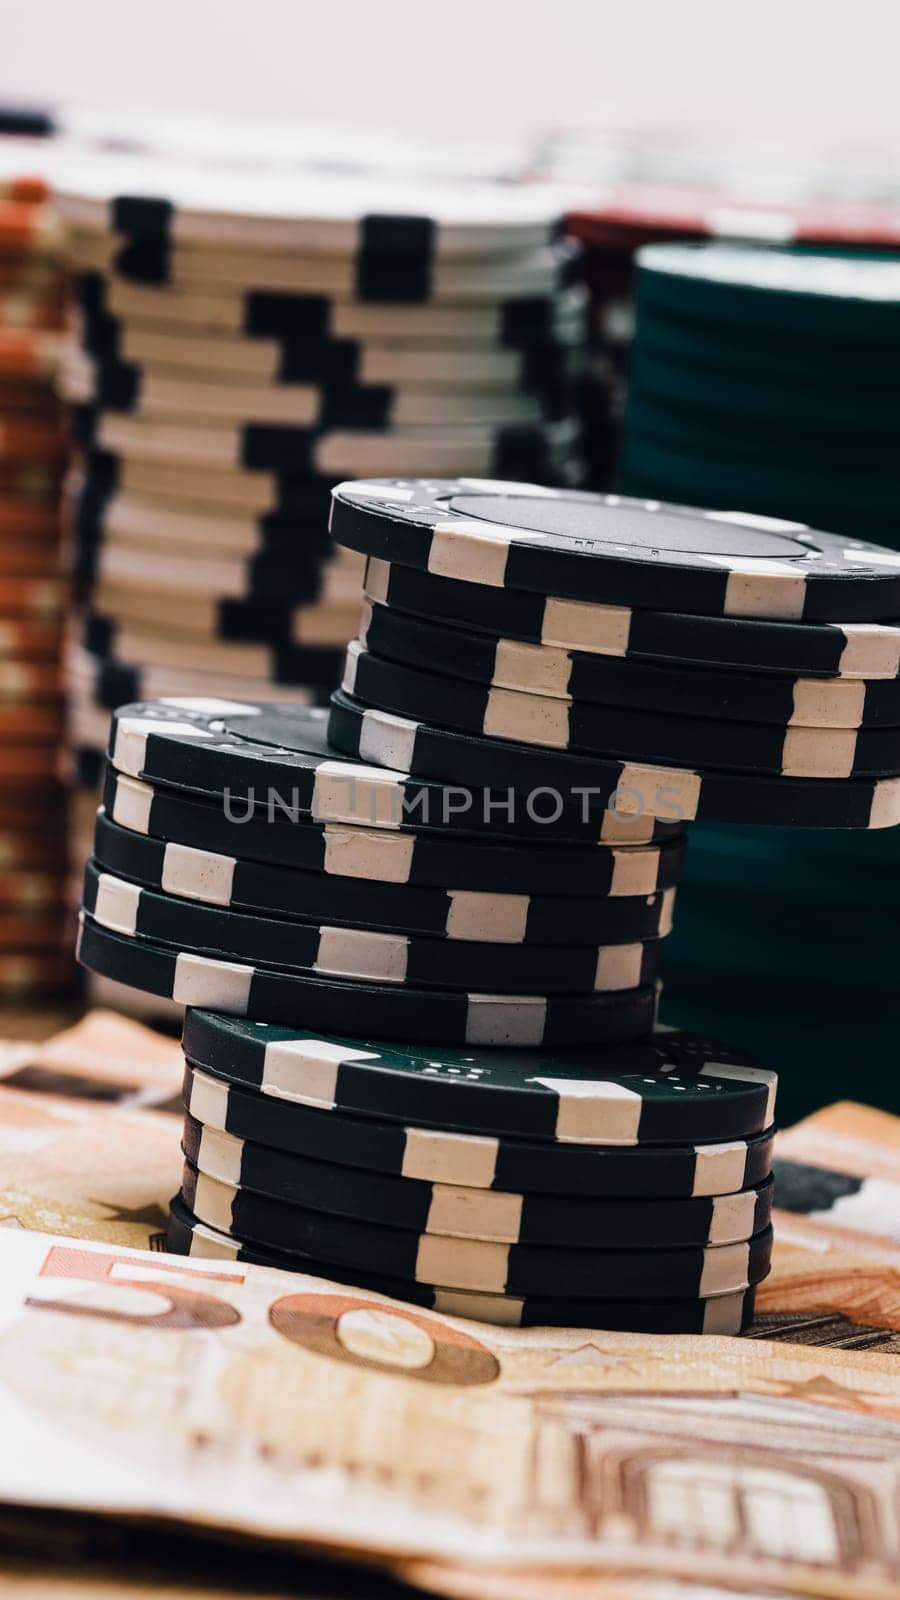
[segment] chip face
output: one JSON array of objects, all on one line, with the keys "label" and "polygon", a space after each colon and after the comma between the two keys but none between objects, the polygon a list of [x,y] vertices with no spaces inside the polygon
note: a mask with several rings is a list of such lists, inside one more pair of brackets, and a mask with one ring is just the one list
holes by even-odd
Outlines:
[{"label": "chip face", "polygon": [[190,1010],[186,1018],[184,1044],[187,1057],[198,1068],[303,1103],[484,1133],[507,1133],[577,1144],[612,1145],[675,1144],[703,1139],[744,1138],[768,1128],[774,1115],[775,1075],[740,1052],[691,1034],[661,1030],[643,1041],[598,1055],[590,1050],[530,1053],[526,1047],[510,1051],[424,1052],[374,1039],[350,1041]]},{"label": "chip face", "polygon": [[336,539],[367,554],[461,580],[566,595],[580,599],[681,610],[706,615],[798,620],[870,621],[900,613],[900,553],[770,518],[701,510],[667,504],[500,482],[437,480],[345,482],[335,488],[331,527]]}]

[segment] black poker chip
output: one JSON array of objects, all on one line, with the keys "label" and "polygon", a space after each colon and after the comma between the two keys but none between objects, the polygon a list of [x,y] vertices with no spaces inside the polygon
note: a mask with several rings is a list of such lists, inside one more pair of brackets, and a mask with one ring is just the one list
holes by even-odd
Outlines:
[{"label": "black poker chip", "polygon": [[590,1050],[517,1049],[513,1050],[420,1051],[374,1037],[354,1039],[253,1022],[193,1008],[186,1016],[183,1044],[189,1062],[233,1082],[323,1108],[492,1136],[512,1135],[570,1144],[642,1146],[747,1137],[767,1129],[773,1120],[776,1075],[739,1051],[699,1036],[666,1029],[602,1055]]},{"label": "black poker chip", "polygon": [[525,945],[438,939],[333,923],[317,923],[236,910],[156,892],[102,870],[92,859],[85,868],[82,903],[96,925],[121,935],[186,952],[191,951],[310,977],[316,975],[394,986],[470,992],[478,986],[504,996],[609,994],[638,989],[656,979],[661,945],[659,938],[593,947]]},{"label": "black poker chip", "polygon": [[[117,825],[101,808],[96,823],[94,852],[97,869],[178,898],[309,922],[322,921],[457,940],[536,945],[612,944],[662,936],[670,929],[674,889],[627,896],[526,896],[448,886],[434,889],[407,883],[383,882],[334,872],[294,870],[159,839]],[[235,845],[242,842],[235,828]]]},{"label": "black poker chip", "polygon": [[369,707],[499,740],[651,765],[662,763],[703,770],[746,771],[797,778],[837,779],[900,775],[900,726],[803,726],[680,714],[675,710],[604,704],[542,695],[428,672],[389,661],[352,641],[346,652],[342,688]]},{"label": "black poker chip", "polygon": [[684,830],[650,819],[604,814],[599,843],[578,844],[512,839],[499,834],[467,835],[459,830],[398,830],[311,819],[307,814],[276,803],[253,812],[244,804],[224,804],[222,799],[129,778],[108,764],[102,793],[106,817],[129,832],[197,851],[246,860],[250,871],[253,863],[311,871],[366,884],[447,890],[448,885],[476,894],[605,899],[653,897],[678,885],[685,854]]},{"label": "black poker chip", "polygon": [[629,658],[560,648],[444,624],[432,617],[417,617],[376,602],[367,603],[358,635],[362,648],[377,657],[417,671],[474,681],[490,687],[567,701],[595,703],[633,711],[779,725],[847,729],[875,725],[900,726],[900,677],[873,681],[845,678],[803,677]]},{"label": "black poker chip", "polygon": [[740,1291],[761,1281],[770,1269],[772,1228],[737,1244],[656,1249],[543,1247],[423,1234],[313,1210],[255,1194],[208,1177],[185,1162],[181,1193],[185,1205],[202,1221],[224,1233],[280,1249],[370,1269],[406,1280],[488,1293],[566,1295],[587,1298],[701,1298]]},{"label": "black poker chip", "polygon": [[388,1277],[363,1266],[353,1268],[240,1240],[221,1232],[198,1219],[178,1195],[172,1202],[166,1244],[173,1253],[198,1257],[229,1258],[299,1272],[350,1286],[340,1310],[356,1309],[365,1304],[366,1291],[405,1301],[440,1313],[508,1326],[563,1326],[664,1333],[698,1333],[739,1334],[752,1323],[756,1288],[701,1299],[667,1300],[650,1298],[642,1301],[585,1299],[559,1296],[515,1296],[456,1290]]},{"label": "black poker chip", "polygon": [[579,1195],[536,1195],[431,1183],[402,1176],[378,1175],[244,1141],[208,1127],[187,1116],[182,1137],[182,1150],[197,1172],[246,1191],[318,1211],[434,1235],[501,1243],[598,1248],[655,1248],[738,1243],[763,1230],[770,1222],[773,1187],[771,1177],[758,1187],[724,1196],[683,1199],[623,1199],[587,1200]]},{"label": "black poker chip", "polygon": [[[540,797],[550,817],[566,818],[562,826],[572,827],[561,807],[577,795],[594,794],[619,810],[663,815],[681,822],[699,820],[801,826],[807,828],[890,828],[900,822],[900,784],[896,776],[870,779],[815,779],[746,771],[715,771],[667,762],[608,757],[528,745],[409,718],[403,718],[402,749],[406,773],[428,772],[433,779],[471,786],[511,784],[516,791]],[[397,745],[396,716],[341,690],[333,693],[327,733],[332,744],[350,756],[359,756],[364,749],[370,760],[388,764]]]},{"label": "black poker chip", "polygon": [[227,799],[234,814],[308,815],[318,820],[382,828],[490,833],[545,840],[601,841],[608,830],[608,814],[661,815],[679,831],[684,821],[675,793],[669,806],[655,779],[652,794],[620,808],[617,803],[623,763],[573,758],[572,772],[548,765],[546,757],[492,741],[482,741],[488,758],[481,777],[466,771],[463,760],[436,779],[430,761],[416,762],[415,725],[362,724],[348,732],[340,715],[342,702],[329,715],[320,709],[178,700],[121,706],[113,715],[109,749],[110,764],[122,774]]},{"label": "black poker chip", "polygon": [[[800,676],[863,679],[896,679],[900,670],[900,625],[819,623],[722,616],[710,617],[564,598],[457,579],[370,557],[367,562],[365,587],[369,600],[432,622],[455,624],[462,628],[600,657],[645,660],[683,667],[689,664]],[[761,695],[773,693],[760,685]]]},{"label": "black poker chip", "polygon": [[344,1026],[349,1015],[372,1036],[438,1044],[516,1046],[607,1044],[643,1037],[652,1025],[659,995],[653,984],[614,993],[510,996],[344,980],[315,973],[258,965],[113,932],[81,911],[76,955],[83,966],[96,974],[185,1006],[210,1005],[222,1013],[263,1019],[291,1027],[312,1021],[327,1030]]},{"label": "black poker chip", "polygon": [[665,608],[715,616],[769,617],[798,620],[874,621],[900,613],[900,555],[875,546],[788,523],[620,497],[467,479],[381,479],[339,484],[333,493],[331,527],[336,540],[369,555],[458,579],[606,603]]},{"label": "black poker chip", "polygon": [[514,1135],[492,1135],[443,1129],[413,1121],[408,1123],[321,1105],[240,1084],[188,1064],[185,1069],[184,1100],[187,1113],[207,1130],[229,1134],[236,1140],[318,1160],[432,1184],[622,1201],[710,1198],[756,1187],[765,1181],[772,1166],[773,1130],[717,1142],[627,1145],[580,1144]]}]

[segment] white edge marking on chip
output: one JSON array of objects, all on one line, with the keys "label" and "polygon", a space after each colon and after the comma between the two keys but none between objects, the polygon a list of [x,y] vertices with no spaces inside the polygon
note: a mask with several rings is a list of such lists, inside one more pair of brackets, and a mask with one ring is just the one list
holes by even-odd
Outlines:
[{"label": "white edge marking on chip", "polygon": [[723,612],[728,617],[767,618],[775,620],[803,620],[807,578],[788,563],[719,560],[715,557],[703,557],[709,563],[729,570]]},{"label": "white edge marking on chip", "polygon": [[415,1281],[433,1284],[455,1277],[464,1280],[466,1288],[494,1293],[505,1293],[509,1269],[509,1249],[507,1245],[476,1240],[458,1239],[422,1234],[419,1238],[414,1275]]},{"label": "white edge marking on chip", "polygon": [[378,557],[368,557],[366,564],[364,584],[365,593],[369,598],[382,603],[387,603],[391,570],[391,564]]},{"label": "white edge marking on chip", "polygon": [[639,1094],[612,1080],[598,1079],[585,1080],[535,1076],[529,1080],[542,1086],[555,1095],[558,1101],[555,1137],[561,1142],[593,1144],[599,1143],[634,1145],[637,1141],[643,1102]]},{"label": "white edge marking on chip", "polygon": [[403,935],[376,932],[372,930],[322,926],[319,930],[319,943],[314,967],[317,972],[338,976],[349,976],[381,983],[402,983],[406,981],[408,964],[409,940]]},{"label": "white edge marking on chip", "polygon": [[341,687],[345,692],[354,695],[359,661],[362,648],[359,641],[355,639],[349,642],[345,651],[344,663]]},{"label": "white edge marking on chip", "polygon": [[347,480],[335,486],[332,492],[333,498],[339,498],[343,490],[354,498],[364,498],[382,502],[402,501],[409,502],[413,497],[413,491],[402,489],[395,484],[369,480]]},{"label": "white edge marking on chip", "polygon": [[190,1115],[205,1125],[210,1125],[218,1129],[224,1129],[226,1122],[228,1106],[228,1090],[226,1084],[194,1069],[190,1078],[189,1102],[187,1108]]},{"label": "white edge marking on chip", "polygon": [[531,901],[529,896],[509,893],[492,894],[465,890],[448,890],[450,905],[445,924],[445,932],[450,939],[520,945],[524,943]]},{"label": "white edge marking on chip", "polygon": [[372,763],[375,771],[383,770],[382,781],[400,782],[409,777],[419,725],[415,720],[391,713],[368,708],[363,714],[360,733],[359,752],[361,760]]},{"label": "white edge marking on chip", "polygon": [[846,641],[840,659],[840,672],[843,677],[853,676],[890,679],[900,675],[900,628],[879,624],[847,624],[840,626]]},{"label": "white edge marking on chip", "polygon": [[[524,1304],[523,1300],[510,1296],[492,1297],[486,1306],[484,1294],[446,1288],[435,1288],[433,1310],[445,1315],[477,1321],[489,1321],[493,1326],[520,1327]],[[490,1318],[485,1316],[489,1306]]]},{"label": "white edge marking on chip", "polygon": [[469,993],[467,997],[466,1043],[516,1047],[535,1046],[543,1044],[546,1019],[546,998],[539,996],[510,996]]},{"label": "white edge marking on chip", "polygon": [[375,1061],[379,1059],[376,1053],[353,1049],[334,1041],[311,1038],[270,1042],[266,1047],[260,1089],[265,1094],[333,1110],[340,1066],[344,1063]]},{"label": "white edge marking on chip", "polygon": [[178,709],[190,710],[206,715],[216,716],[237,715],[262,715],[262,708],[253,704],[216,698],[198,697],[172,697],[163,699],[159,703]]},{"label": "white edge marking on chip", "polygon": [[316,821],[385,828],[398,828],[403,820],[402,788],[406,774],[376,766],[336,761],[322,763],[316,768],[310,812]]},{"label": "white edge marking on chip", "polygon": [[768,1068],[758,1068],[738,1063],[730,1063],[707,1061],[701,1069],[699,1076],[703,1076],[747,1083],[756,1083],[767,1087],[768,1097],[762,1127],[768,1127],[774,1119],[775,1104],[778,1084],[778,1074]]},{"label": "white edge marking on chip", "polygon": [[428,558],[428,571],[433,574],[496,587],[503,587],[510,544],[509,531],[500,525],[461,520],[432,527]]},{"label": "white edge marking on chip", "polygon": [[127,829],[144,835],[148,834],[154,794],[153,790],[139,780],[122,775],[114,774],[114,795],[112,815],[114,821]]},{"label": "white edge marking on chip", "polygon": [[703,1334],[737,1335],[741,1330],[745,1300],[744,1291],[710,1298],[705,1304],[703,1316]]},{"label": "white edge marking on chip", "polygon": [[323,845],[324,849],[323,869],[326,874],[372,881],[405,884],[410,880],[415,848],[415,837],[410,834],[335,824],[324,827]]},{"label": "white edge marking on chip", "polygon": [[225,1133],[204,1126],[201,1130],[199,1147],[195,1164],[199,1171],[234,1186],[240,1185],[242,1176],[242,1161],[243,1141]]},{"label": "white edge marking on chip", "polygon": [[161,887],[165,892],[219,906],[231,905],[234,874],[237,863],[234,858],[169,841],[165,844],[161,877]]},{"label": "white edge marking on chip", "polygon": [[406,1127],[401,1176],[428,1182],[440,1182],[477,1188],[490,1188],[495,1178],[499,1144],[497,1138],[481,1135],[465,1135],[418,1127]]},{"label": "white edge marking on chip", "polygon": [[548,597],[544,604],[541,634],[542,644],[567,649],[575,649],[589,653],[622,657],[626,655],[629,641],[632,616],[630,608]]},{"label": "white edge marking on chip", "polygon": [[742,1141],[695,1147],[695,1165],[692,1195],[698,1197],[715,1196],[742,1189],[745,1182],[747,1149]]},{"label": "white edge marking on chip", "polygon": [[651,897],[656,893],[659,870],[659,851],[652,847],[635,851],[624,848],[613,850],[611,883],[609,891],[610,897]]},{"label": "white edge marking on chip", "polygon": [[663,820],[685,822],[696,818],[700,800],[703,780],[699,773],[675,767],[655,767],[643,764],[623,763],[613,801],[616,813],[626,817],[632,813],[641,820],[659,815],[661,806]]},{"label": "white edge marking on chip", "polygon": [[95,905],[91,914],[98,923],[111,930],[133,938],[136,934],[141,892],[138,886],[119,879],[107,873],[99,873],[97,881],[97,892]]},{"label": "white edge marking on chip", "polygon": [[215,960],[181,951],[177,956],[172,998],[176,1003],[245,1015],[254,974],[254,968],[235,963]]},{"label": "white edge marking on chip", "polygon": [[870,809],[868,825],[871,830],[900,825],[900,778],[886,778],[878,781],[875,785]]},{"label": "white edge marking on chip", "polygon": [[746,1285],[749,1278],[750,1256],[750,1242],[715,1247],[703,1251],[703,1265],[697,1295],[701,1299],[735,1290],[735,1277],[739,1274],[741,1282]]},{"label": "white edge marking on chip", "polygon": [[512,1193],[435,1184],[432,1189],[425,1232],[437,1235],[464,1238],[472,1237],[491,1242],[508,1244],[519,1242],[524,1196]]},{"label": "white edge marking on chip", "polygon": [[560,498],[560,491],[554,488],[523,482],[477,478],[459,478],[457,483],[465,488],[488,494],[497,494],[505,497],[530,498]]}]

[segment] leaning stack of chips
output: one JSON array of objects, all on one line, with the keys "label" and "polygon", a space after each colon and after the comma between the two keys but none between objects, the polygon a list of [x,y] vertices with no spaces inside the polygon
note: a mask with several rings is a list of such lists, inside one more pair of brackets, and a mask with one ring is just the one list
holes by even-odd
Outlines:
[{"label": "leaning stack of chips", "polygon": [[[872,539],[900,550],[900,468],[893,453],[894,407],[900,408],[900,259],[717,246],[657,245],[639,253],[639,301],[623,464],[624,487],[636,494],[687,497],[697,503],[816,521],[846,536]],[[670,1013],[695,1025],[714,1027],[724,1017],[778,1065],[802,1065],[815,1079],[791,1113],[843,1092],[850,1060],[858,1093],[885,1101],[885,1068],[898,1043],[893,898],[900,853],[898,832],[863,837],[706,826],[693,835],[686,894],[671,954]],[[889,772],[900,733],[900,605],[888,600],[873,613],[883,625],[859,627],[857,613],[833,613],[847,628],[800,631],[801,656],[788,625],[759,641],[755,666],[763,673],[803,672],[806,681],[792,719],[809,721],[813,699],[824,728],[828,703],[836,772],[858,764],[863,745],[880,746],[879,770]],[[884,571],[900,559],[884,555]]]},{"label": "leaning stack of chips", "polygon": [[291,140],[280,164],[275,147],[260,162],[227,146],[215,161],[203,145],[183,157],[146,150],[126,156],[89,148],[58,153],[54,173],[57,204],[67,227],[78,305],[64,366],[63,390],[75,408],[83,459],[71,491],[83,612],[70,660],[71,734],[83,783],[96,792],[110,708],[127,701],[181,694],[307,703],[325,699],[338,678],[341,649],[357,626],[362,576],[361,558],[332,548],[327,531],[328,492],[337,478],[367,472],[524,473],[541,481],[578,482],[581,472],[573,379],[580,352],[584,305],[577,247],[555,243],[561,201],[557,190],[346,168],[291,155]]},{"label": "leaning stack of chips", "polygon": [[517,483],[400,479],[340,484],[332,496],[333,538],[367,558],[367,610],[330,711],[269,705],[134,704],[114,714],[105,797],[85,886],[79,956],[90,969],[187,1006],[185,1172],[169,1235],[174,1249],[291,1265],[493,1320],[724,1331],[743,1327],[770,1256],[767,1174],[775,1079],[738,1050],[655,1026],[656,975],[689,820],[875,830],[900,820],[897,736],[834,734],[843,680],[808,692],[795,671],[759,672],[755,654],[784,631],[799,652],[848,636],[830,618],[853,616],[860,640],[879,635],[869,620],[900,603],[900,562],[887,551],[803,528]]},{"label": "leaning stack of chips", "polygon": [[17,174],[28,171],[28,157],[13,143],[3,149],[0,182],[0,993],[4,999],[67,986],[74,978],[65,908],[65,835],[63,801],[56,768],[62,724],[61,637],[66,593],[60,547],[59,490],[66,446],[54,384],[62,317],[62,279],[58,230],[49,209],[43,183]]}]

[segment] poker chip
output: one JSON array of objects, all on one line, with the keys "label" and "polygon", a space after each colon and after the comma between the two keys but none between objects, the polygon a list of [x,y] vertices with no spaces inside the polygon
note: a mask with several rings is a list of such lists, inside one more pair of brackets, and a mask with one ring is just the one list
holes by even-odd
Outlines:
[{"label": "poker chip", "polygon": [[100,869],[90,860],[86,866],[82,902],[95,924],[125,936],[261,966],[280,966],[292,973],[364,980],[383,985],[469,991],[479,984],[506,996],[534,994],[544,988],[558,996],[615,993],[637,989],[655,979],[659,956],[658,938],[594,947],[552,947],[465,940],[446,941],[359,926],[351,927],[245,913],[148,890]]},{"label": "poker chip", "polygon": [[82,911],[76,955],[87,970],[186,1006],[209,1005],[224,1013],[273,1019],[290,1027],[302,1017],[331,1028],[347,1015],[347,1006],[372,1035],[453,1044],[525,1045],[617,1042],[646,1034],[655,1013],[658,993],[652,984],[608,994],[507,996],[343,980],[276,967],[259,966],[114,933]]},{"label": "poker chip", "polygon": [[666,1029],[602,1055],[590,1050],[528,1056],[520,1049],[433,1055],[372,1040],[350,1040],[222,1016],[207,1010],[188,1011],[183,1042],[189,1063],[230,1081],[311,1106],[490,1135],[510,1134],[567,1143],[628,1146],[678,1143],[680,1135],[707,1140],[742,1139],[767,1129],[773,1120],[776,1076],[738,1051],[701,1037]]},{"label": "poker chip", "polygon": [[900,680],[807,679],[652,662],[573,651],[443,625],[430,618],[416,618],[370,600],[364,608],[358,638],[361,646],[376,657],[415,670],[470,679],[495,689],[570,702],[586,701],[632,709],[679,714],[688,711],[705,717],[826,728],[853,728],[878,723],[894,726],[900,721]]},{"label": "poker chip", "polygon": [[875,621],[900,611],[900,558],[894,552],[795,525],[730,514],[512,483],[438,479],[412,482],[378,480],[337,486],[333,497],[332,530],[337,541],[375,557],[458,579],[613,603],[668,606],[699,614],[799,620]]},{"label": "poker chip", "polygon": [[[437,624],[447,623],[550,648],[600,656],[752,670],[793,676],[893,679],[900,675],[900,627],[883,624],[797,623],[733,617],[704,617],[550,597],[445,577],[369,557],[365,565],[365,592],[368,600]],[[762,681],[758,690],[762,696],[773,691]]]},{"label": "poker chip", "polygon": [[179,792],[168,785],[156,786],[125,776],[109,766],[103,791],[105,817],[125,830],[192,850],[227,858],[317,872],[358,883],[394,884],[444,890],[452,883],[468,895],[563,896],[569,906],[580,894],[598,898],[653,898],[677,885],[684,858],[683,830],[650,818],[618,817],[607,811],[598,840],[582,846],[535,840],[524,851],[517,840],[494,835],[483,839],[458,831],[401,830],[349,821],[320,821],[275,803],[256,812],[224,806],[202,793]]},{"label": "poker chip", "polygon": [[405,785],[422,770],[445,782],[466,786],[467,816],[474,822],[496,803],[492,798],[474,803],[488,786],[512,783],[512,792],[529,794],[532,813],[539,803],[542,815],[572,838],[582,818],[581,837],[589,830],[593,804],[627,814],[659,813],[680,822],[702,820],[802,826],[808,828],[891,828],[900,820],[900,781],[895,777],[868,779],[812,779],[739,771],[733,773],[564,752],[472,735],[375,709],[342,691],[334,692],[328,724],[328,740],[343,753],[383,765],[402,760]]},{"label": "poker chip", "polygon": [[[338,1264],[249,1244],[222,1233],[197,1219],[178,1195],[172,1202],[166,1243],[172,1252],[204,1258],[244,1260],[287,1270],[301,1271],[383,1294],[442,1313],[512,1327],[556,1325],[666,1333],[740,1333],[752,1322],[756,1289],[697,1300],[602,1301],[595,1299],[520,1297],[439,1287],[388,1278],[359,1267],[349,1271]],[[345,1309],[359,1305],[356,1298]]]},{"label": "poker chip", "polygon": [[652,1287],[661,1298],[701,1298],[740,1291],[760,1281],[770,1267],[772,1230],[734,1245],[641,1251],[622,1249],[541,1247],[421,1234],[289,1205],[210,1179],[185,1163],[181,1192],[184,1203],[200,1220],[222,1232],[272,1245],[279,1250],[306,1252],[350,1266],[379,1269],[400,1279],[484,1292],[527,1295],[533,1293],[632,1299],[646,1296]]},{"label": "poker chip", "polygon": [[470,1238],[493,1243],[651,1248],[739,1243],[769,1225],[773,1184],[770,1176],[762,1186],[722,1197],[680,1200],[585,1200],[579,1196],[536,1196],[430,1183],[404,1177],[363,1175],[347,1168],[250,1143],[208,1128],[188,1116],[181,1147],[196,1172],[238,1189],[317,1211],[443,1237]]},{"label": "poker chip", "polygon": [[[888,257],[836,249],[766,250],[751,246],[668,244],[649,247],[638,255],[638,308],[625,425],[622,485],[629,494],[692,495],[709,507],[743,505],[751,512],[819,520],[842,536],[873,538],[897,550],[895,467],[881,440],[889,435],[898,392],[892,356],[898,325],[897,264]],[[715,1027],[726,1014],[775,1065],[799,1064],[789,1088],[788,1113],[795,1117],[844,1092],[847,1054],[858,1051],[861,1094],[883,1100],[875,1062],[889,1057],[895,1037],[893,982],[883,890],[896,874],[897,842],[893,832],[869,839],[719,826],[710,822],[695,830],[680,925],[673,933],[668,989],[671,1016],[692,1026]],[[884,612],[881,645],[889,649],[892,611]],[[886,688],[895,677],[885,656]],[[874,683],[862,672],[867,697]]]},{"label": "poker chip", "polygon": [[675,889],[630,897],[523,896],[452,888],[433,890],[404,883],[371,882],[360,876],[342,877],[335,873],[297,872],[156,839],[116,825],[101,808],[97,818],[94,851],[97,871],[176,897],[311,922],[327,916],[331,922],[389,931],[402,928],[412,933],[472,943],[554,946],[605,941],[611,946],[667,935],[671,926]]},{"label": "poker chip", "polygon": [[[437,780],[415,777],[416,753],[405,736],[410,724],[397,729],[405,753],[414,758],[407,772],[389,767],[392,729],[385,723],[383,735],[356,716],[349,699],[334,698],[331,710],[209,701],[199,706],[184,699],[119,707],[113,715],[109,747],[110,763],[120,774],[220,798],[228,793],[230,803],[247,810],[288,808],[289,815],[309,816],[319,821],[410,831],[437,829],[587,842],[606,839],[619,814],[615,803],[624,768],[614,761],[560,772],[558,780],[542,754],[520,761],[517,749],[482,740],[486,768],[478,779],[461,766]],[[863,794],[869,815],[880,817],[890,797],[867,788]],[[644,804],[623,809],[643,818],[651,809]],[[346,702],[349,713],[349,730],[337,723]],[[661,818],[677,830],[684,817]],[[431,771],[431,755],[419,765]],[[348,750],[354,759],[346,761],[340,752]],[[509,786],[521,776],[520,790]],[[334,728],[340,737],[329,744]]]},{"label": "poker chip", "polygon": [[197,1122],[206,1132],[229,1133],[234,1139],[305,1157],[454,1188],[509,1191],[611,1200],[711,1198],[763,1185],[772,1165],[773,1130],[721,1142],[691,1144],[584,1144],[512,1135],[474,1133],[338,1110],[333,1104],[311,1105],[301,1098],[289,1098],[272,1087],[243,1085],[187,1063],[184,1084],[186,1128]]},{"label": "poker chip", "polygon": [[[55,390],[63,308],[63,271],[60,224],[47,201],[46,184],[16,176],[16,163],[32,159],[13,140],[4,152],[0,205],[0,790],[0,995],[7,1004],[38,1002],[44,994],[60,994],[73,984],[75,969],[68,947],[64,796],[57,780],[63,715],[62,618],[69,587],[63,573],[59,492],[68,440]],[[13,121],[7,131],[34,131]]]},{"label": "poker chip", "polygon": [[710,715],[688,717],[665,707],[662,711],[549,696],[447,677],[403,666],[363,649],[359,641],[352,641],[346,652],[342,689],[375,709],[417,718],[429,717],[438,725],[486,735],[495,739],[652,764],[679,761],[693,768],[747,770],[803,778],[846,778],[858,776],[896,776],[900,770],[900,727],[799,726],[792,718],[786,726],[716,718]]},{"label": "poker chip", "polygon": [[80,620],[66,666],[70,701],[68,770],[90,789],[101,779],[107,714],[118,705],[177,697],[306,705],[321,703],[340,678],[341,653],[358,625],[364,562],[329,540],[327,508],[334,481],[345,476],[423,471],[486,472],[578,483],[582,472],[578,393],[587,292],[581,280],[581,247],[559,238],[563,196],[559,187],[498,181],[481,166],[432,170],[432,158],[353,132],[336,145],[292,131],[285,146],[223,119],[160,144],[159,126],[102,119],[54,148],[51,178],[71,257],[74,306],[60,359],[58,387],[66,398],[81,463],[66,485]]}]

